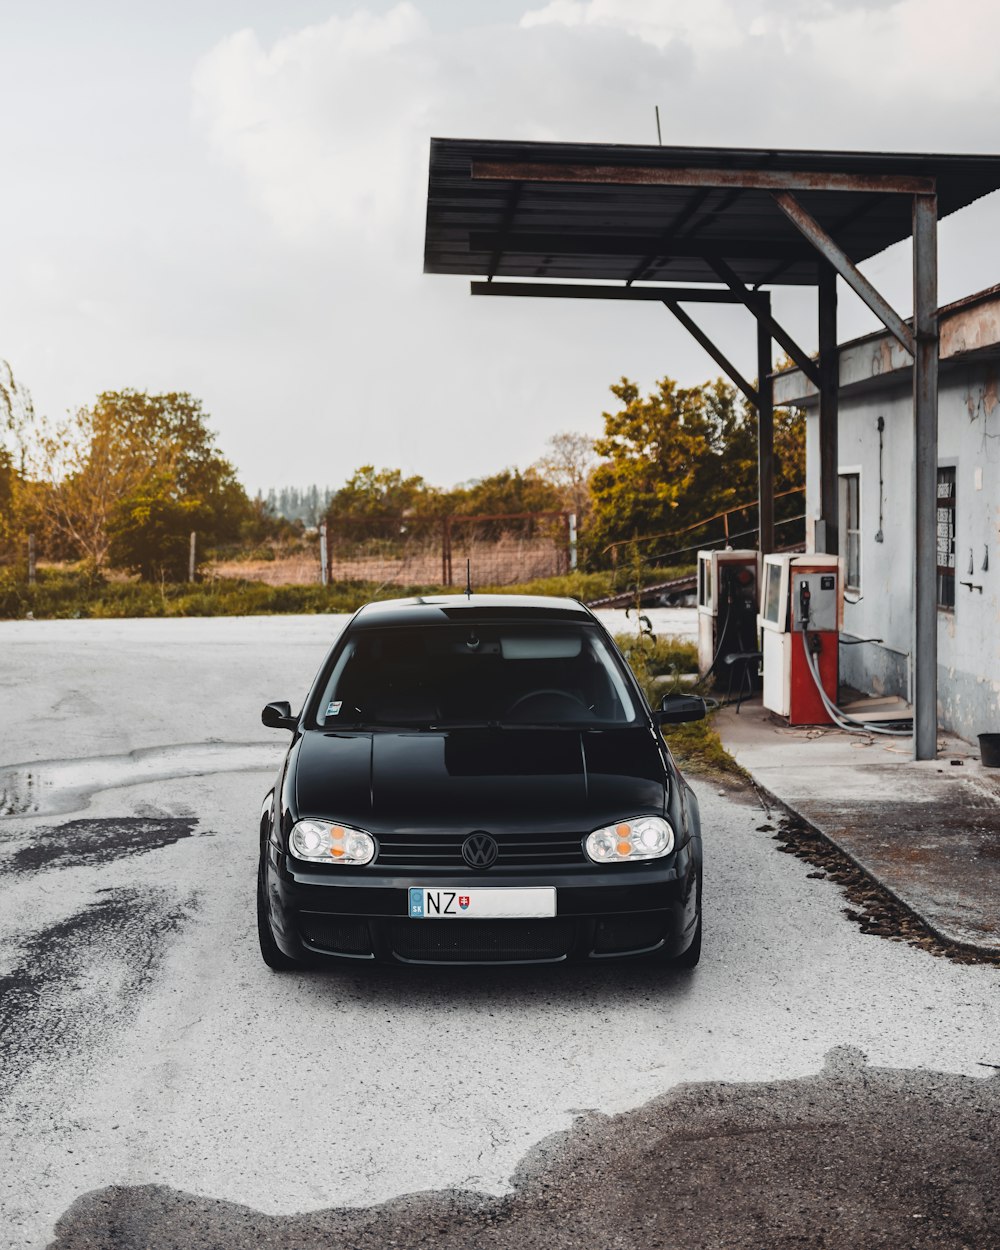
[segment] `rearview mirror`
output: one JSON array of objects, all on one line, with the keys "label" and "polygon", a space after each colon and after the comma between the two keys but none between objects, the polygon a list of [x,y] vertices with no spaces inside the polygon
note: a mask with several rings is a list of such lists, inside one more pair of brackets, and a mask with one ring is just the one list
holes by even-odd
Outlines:
[{"label": "rearview mirror", "polygon": [[269,702],[263,709],[261,715],[261,721],[265,727],[293,730],[297,727],[298,719],[292,715],[290,704],[286,701]]},{"label": "rearview mirror", "polygon": [[654,718],[658,725],[683,723],[704,719],[706,715],[706,708],[705,701],[700,697],[688,695],[665,695],[661,701],[659,709],[654,714]]}]

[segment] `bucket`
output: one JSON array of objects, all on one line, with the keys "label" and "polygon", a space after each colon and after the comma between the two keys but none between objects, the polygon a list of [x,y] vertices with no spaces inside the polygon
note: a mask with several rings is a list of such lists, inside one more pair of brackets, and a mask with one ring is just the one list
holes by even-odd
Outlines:
[{"label": "bucket", "polygon": [[986,767],[1000,767],[1000,733],[983,733],[978,735],[981,754],[981,764]]}]

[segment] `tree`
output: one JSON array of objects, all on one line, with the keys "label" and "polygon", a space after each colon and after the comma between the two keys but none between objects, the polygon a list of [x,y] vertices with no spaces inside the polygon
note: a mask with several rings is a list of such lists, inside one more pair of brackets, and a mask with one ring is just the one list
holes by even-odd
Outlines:
[{"label": "tree", "polygon": [[552,435],[548,441],[548,452],[533,466],[538,475],[555,486],[560,493],[560,509],[576,512],[579,525],[584,524],[591,507],[590,477],[597,461],[593,438],[576,431],[564,431]]},{"label": "tree", "polygon": [[11,455],[6,448],[0,447],[0,555],[6,554],[13,540],[15,527],[14,514],[15,488],[17,477],[15,472]]},{"label": "tree", "polygon": [[34,406],[30,391],[16,379],[11,366],[6,360],[0,360],[0,449],[5,450],[12,467],[22,476],[26,470],[29,440],[35,424]]},{"label": "tree", "polygon": [[474,481],[449,493],[450,510],[460,515],[488,515],[561,510],[562,502],[559,490],[531,467],[523,473],[514,467]]},{"label": "tree", "polygon": [[170,498],[198,504],[199,528],[205,542],[218,542],[237,537],[242,523],[250,514],[249,502],[231,464],[219,452],[199,400],[181,391],[156,396],[133,390],[102,393],[91,408],[84,408],[57,426],[42,425],[37,442],[35,507],[50,530],[98,568],[107,561],[110,540],[109,529],[112,513],[122,500],[161,497],[163,481],[170,481]]},{"label": "tree", "polygon": [[679,526],[676,514],[687,515],[693,496],[703,494],[703,483],[718,436],[718,425],[732,423],[733,391],[720,382],[713,387],[680,388],[671,378],[664,378],[650,397],[642,397],[637,386],[625,378],[610,388],[623,406],[615,413],[604,413],[605,434],[595,442],[595,450],[602,459],[592,474],[593,517],[590,535],[591,546],[596,548],[640,534],[670,530]]},{"label": "tree", "polygon": [[400,517],[409,512],[423,513],[430,510],[440,494],[418,475],[404,477],[400,469],[375,469],[373,465],[364,465],[359,468],[338,491],[334,492],[329,502],[328,515],[331,520],[350,519],[355,522],[370,518],[373,522]]},{"label": "tree", "polygon": [[[620,411],[604,414],[605,433],[594,445],[602,459],[590,477],[593,514],[588,543],[597,564],[610,543],[656,534],[669,535],[723,511],[749,504],[757,494],[757,424],[755,412],[724,379],[685,389],[665,377],[649,397],[641,397],[637,386],[624,378],[610,389],[622,403]],[[775,491],[787,490],[804,484],[804,423],[800,413],[777,409],[775,413]]]},{"label": "tree", "polygon": [[135,493],[115,504],[108,522],[108,557],[111,564],[137,573],[145,581],[180,581],[185,579],[188,570],[190,533],[204,527],[207,519],[207,509],[198,499],[182,495],[170,474],[160,474],[145,480]]}]

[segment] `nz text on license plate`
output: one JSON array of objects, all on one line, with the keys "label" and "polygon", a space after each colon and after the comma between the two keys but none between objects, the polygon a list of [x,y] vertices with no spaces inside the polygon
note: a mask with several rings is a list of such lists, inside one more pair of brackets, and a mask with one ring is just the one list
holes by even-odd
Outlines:
[{"label": "nz text on license plate", "polygon": [[534,887],[447,889],[420,887],[409,887],[408,892],[408,913],[411,918],[471,918],[488,919],[552,917],[556,915],[556,887]]}]

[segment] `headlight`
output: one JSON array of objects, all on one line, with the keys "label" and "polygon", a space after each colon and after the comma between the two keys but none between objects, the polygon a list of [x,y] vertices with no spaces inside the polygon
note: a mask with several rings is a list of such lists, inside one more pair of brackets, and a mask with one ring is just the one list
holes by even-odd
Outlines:
[{"label": "headlight", "polygon": [[588,836],[585,842],[585,850],[591,860],[598,863],[633,861],[663,857],[671,852],[674,846],[674,835],[672,827],[665,819],[654,816],[639,816],[595,831]]},{"label": "headlight", "polygon": [[289,852],[299,860],[347,865],[363,865],[371,862],[375,856],[376,848],[374,839],[369,833],[346,826],[323,820],[308,819],[300,821],[293,827],[289,840]]}]

